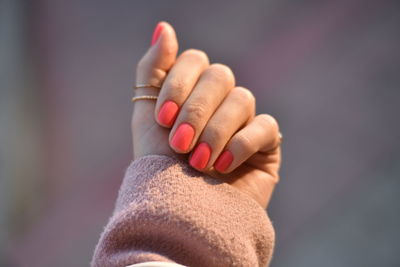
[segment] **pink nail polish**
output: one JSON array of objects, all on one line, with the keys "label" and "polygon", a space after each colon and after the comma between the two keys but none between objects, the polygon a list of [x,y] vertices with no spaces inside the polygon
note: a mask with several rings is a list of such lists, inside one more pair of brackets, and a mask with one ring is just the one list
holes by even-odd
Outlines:
[{"label": "pink nail polish", "polygon": [[166,101],[162,106],[158,114],[158,121],[163,124],[169,127],[171,127],[175,120],[178,113],[179,108],[177,104],[175,102],[168,100],[170,101]]},{"label": "pink nail polish", "polygon": [[187,150],[189,147],[191,143],[195,133],[194,129],[190,124],[186,123],[182,123],[177,129],[171,141],[171,145],[177,149],[183,152]]},{"label": "pink nail polish", "polygon": [[228,149],[221,154],[214,165],[214,167],[217,171],[222,172],[226,170],[229,167],[233,160],[233,156],[231,152]]},{"label": "pink nail polish", "polygon": [[161,33],[163,26],[162,28],[162,24],[158,23],[153,33],[152,39],[151,41],[151,45],[154,45],[157,41]]},{"label": "pink nail polish", "polygon": [[198,169],[203,169],[206,167],[210,157],[211,153],[211,148],[207,143],[203,142],[202,141],[196,148],[190,159],[189,164]]}]

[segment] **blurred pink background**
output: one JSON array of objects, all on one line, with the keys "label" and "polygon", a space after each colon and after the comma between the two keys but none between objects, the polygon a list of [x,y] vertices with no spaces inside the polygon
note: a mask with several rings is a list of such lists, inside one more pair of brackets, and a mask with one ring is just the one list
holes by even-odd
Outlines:
[{"label": "blurred pink background", "polygon": [[395,1],[344,0],[330,1],[121,1],[36,1],[2,0],[0,7],[0,266],[88,266],[97,240],[111,213],[122,177],[131,160],[130,118],[132,110],[131,97],[136,63],[148,47],[153,29],[159,20],[169,21],[176,29],[181,49],[196,48],[206,51],[212,61],[229,65],[236,74],[237,83],[252,90],[256,97],[258,113],[270,113],[279,120],[284,137],[281,179],[268,212],[277,231],[277,243],[272,266],[400,266],[399,246],[400,204],[400,127],[399,123],[400,83],[400,3]]}]

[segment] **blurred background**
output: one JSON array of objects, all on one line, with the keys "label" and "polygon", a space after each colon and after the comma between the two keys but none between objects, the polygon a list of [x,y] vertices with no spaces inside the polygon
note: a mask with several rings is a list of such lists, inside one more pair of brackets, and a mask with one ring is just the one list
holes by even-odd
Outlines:
[{"label": "blurred background", "polygon": [[132,109],[130,101],[136,63],[149,46],[152,32],[158,21],[166,20],[176,28],[181,50],[196,48],[206,51],[212,61],[229,65],[236,75],[237,83],[252,90],[257,97],[257,113],[270,113],[279,120],[284,138],[281,180],[268,211],[277,231],[277,241],[272,266],[400,266],[400,154],[400,107],[400,3],[396,1],[343,0],[329,1],[69,1],[40,0],[36,1],[0,0],[0,266],[88,266],[99,236],[111,213],[124,172],[131,160],[130,120]]}]

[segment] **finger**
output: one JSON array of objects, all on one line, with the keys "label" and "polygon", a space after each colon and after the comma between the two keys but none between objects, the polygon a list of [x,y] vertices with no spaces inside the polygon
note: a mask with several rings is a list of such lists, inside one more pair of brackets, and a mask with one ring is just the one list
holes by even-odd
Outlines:
[{"label": "finger", "polygon": [[154,31],[152,39],[152,44],[146,53],[139,62],[137,67],[136,80],[138,84],[150,84],[156,86],[161,86],[166,76],[168,70],[171,68],[175,61],[178,50],[178,43],[175,32],[172,26],[166,22],[159,22]]},{"label": "finger", "polygon": [[190,165],[199,170],[207,169],[212,166],[217,158],[233,135],[249,121],[254,118],[255,110],[255,99],[252,93],[248,89],[241,87],[235,87],[228,95],[209,120],[198,141],[198,144],[193,151],[189,159]]},{"label": "finger", "polygon": [[163,84],[156,104],[155,115],[157,121],[160,125],[168,128],[172,127],[180,108],[191,92],[198,80],[201,74],[209,65],[209,61],[207,55],[202,51],[194,49],[188,49],[179,56],[174,65],[169,72]]},{"label": "finger", "polygon": [[193,147],[209,119],[228,93],[234,86],[234,77],[232,72],[229,67],[221,64],[211,64],[202,74],[198,82],[188,98],[184,103],[172,128],[170,133],[169,140],[170,145],[173,150],[179,153],[188,153]]},{"label": "finger", "polygon": [[[151,46],[139,62],[137,66],[136,77],[136,84],[149,84],[160,88],[168,72],[175,62],[178,49],[178,43],[175,32],[172,26],[166,22],[159,22],[154,31]],[[149,100],[135,101],[135,113],[142,115],[144,114],[148,114],[152,115],[154,113],[155,101]],[[151,88],[139,88],[135,90],[136,96],[145,95],[159,95],[159,89]],[[150,122],[154,122],[153,118],[151,118]]]},{"label": "finger", "polygon": [[[279,127],[275,119],[271,116],[267,114],[259,114],[251,122],[233,136],[227,145],[225,150],[219,157],[214,165],[214,168],[221,173],[229,173],[240,165],[256,153],[261,152],[265,153],[275,149],[275,148],[279,147],[280,140]],[[260,167],[267,165],[269,158],[266,156],[262,156],[256,159],[261,163]]]},{"label": "finger", "polygon": [[[160,22],[157,26],[153,34],[151,46],[143,57],[142,57],[137,66],[136,77],[136,84],[150,84],[156,86],[161,86],[169,70],[176,60],[176,56],[178,49],[178,44],[175,32],[172,26],[165,22]],[[141,136],[142,136],[157,123],[154,118],[155,100],[141,100],[134,102],[134,107],[131,126],[133,135],[134,153],[135,158],[135,144],[138,144]],[[158,89],[150,88],[140,88],[135,90],[135,96],[148,95],[158,95],[159,91]],[[169,133],[164,133],[166,137]]]}]

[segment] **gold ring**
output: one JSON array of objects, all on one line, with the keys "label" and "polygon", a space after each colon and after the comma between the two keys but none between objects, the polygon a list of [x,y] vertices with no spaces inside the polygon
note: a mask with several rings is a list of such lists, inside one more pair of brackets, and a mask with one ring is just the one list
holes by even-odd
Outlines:
[{"label": "gold ring", "polygon": [[158,98],[158,96],[150,95],[145,95],[141,96],[138,96],[132,97],[131,102],[135,102],[137,100],[157,100]]},{"label": "gold ring", "polygon": [[161,89],[161,87],[152,85],[150,84],[139,84],[133,87],[135,89],[144,88],[148,88]]}]

